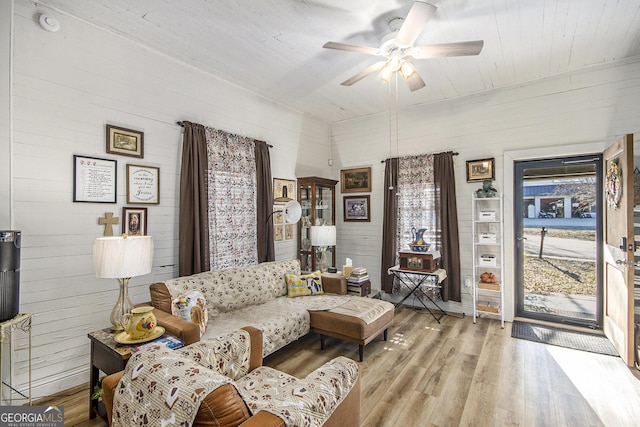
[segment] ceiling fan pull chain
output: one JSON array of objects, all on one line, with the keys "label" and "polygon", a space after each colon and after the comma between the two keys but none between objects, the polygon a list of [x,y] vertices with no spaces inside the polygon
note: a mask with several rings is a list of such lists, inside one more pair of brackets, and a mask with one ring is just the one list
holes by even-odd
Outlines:
[{"label": "ceiling fan pull chain", "polygon": [[398,111],[399,107],[398,94],[398,73],[395,73],[395,104],[396,126],[396,156],[399,157],[399,115]]}]

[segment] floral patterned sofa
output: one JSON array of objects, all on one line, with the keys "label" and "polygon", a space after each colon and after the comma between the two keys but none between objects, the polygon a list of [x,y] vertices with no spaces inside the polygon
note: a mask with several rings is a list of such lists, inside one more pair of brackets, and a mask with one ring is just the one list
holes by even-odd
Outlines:
[{"label": "floral patterned sofa", "polygon": [[181,349],[172,350],[160,345],[152,345],[133,353],[124,371],[108,376],[103,380],[104,400],[110,426],[153,425],[238,426],[342,426],[347,427],[359,425],[361,388],[358,364],[348,358],[338,357],[326,363],[301,380],[282,372],[262,365],[262,332],[256,328],[246,327],[206,341],[197,342]]},{"label": "floral patterned sofa", "polygon": [[[350,305],[361,298],[347,295],[346,280],[341,274],[322,274],[323,295],[288,297],[288,289],[284,274],[301,275],[298,259],[267,262],[256,265],[201,273],[169,280],[150,285],[151,301],[159,324],[172,334],[179,337],[187,344],[211,338],[247,326],[253,326],[263,331],[263,357],[268,355],[312,331],[325,335],[348,340],[360,345],[360,361],[364,345],[384,331],[386,340],[386,330],[393,318],[393,306],[387,302],[363,298],[361,304],[369,301],[373,306],[370,319],[355,319],[348,314],[331,314],[333,310]],[[201,332],[195,324],[172,315],[172,301],[192,291],[199,291],[206,300],[208,319],[206,331],[201,337]]]}]

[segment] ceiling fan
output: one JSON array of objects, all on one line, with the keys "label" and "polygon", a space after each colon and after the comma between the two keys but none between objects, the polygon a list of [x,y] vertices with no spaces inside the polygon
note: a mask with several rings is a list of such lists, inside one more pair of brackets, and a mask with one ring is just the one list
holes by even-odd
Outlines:
[{"label": "ceiling fan", "polygon": [[483,47],[483,40],[414,46],[414,42],[423,30],[428,20],[432,17],[436,10],[436,6],[420,1],[414,1],[406,18],[395,18],[390,21],[389,25],[391,33],[383,38],[379,48],[353,45],[336,42],[328,42],[323,45],[324,48],[355,52],[384,57],[387,59],[379,61],[341,83],[341,85],[350,86],[372,73],[381,71],[381,77],[388,81],[395,72],[399,72],[412,92],[425,86],[425,83],[410,60],[439,57],[479,55]]}]

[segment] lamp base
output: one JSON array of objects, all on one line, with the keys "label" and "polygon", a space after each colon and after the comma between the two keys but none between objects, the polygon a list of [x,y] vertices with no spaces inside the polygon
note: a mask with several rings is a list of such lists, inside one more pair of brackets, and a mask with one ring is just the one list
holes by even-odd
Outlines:
[{"label": "lamp base", "polygon": [[118,279],[119,287],[119,294],[118,299],[111,313],[110,318],[111,324],[112,322],[111,332],[120,332],[124,331],[126,325],[121,324],[124,314],[131,312],[133,305],[128,297],[128,284],[131,278],[122,278]]},{"label": "lamp base", "polygon": [[321,272],[322,273],[326,273],[328,270],[328,261],[326,255],[327,246],[323,246],[321,247],[320,248],[320,253],[319,268]]}]

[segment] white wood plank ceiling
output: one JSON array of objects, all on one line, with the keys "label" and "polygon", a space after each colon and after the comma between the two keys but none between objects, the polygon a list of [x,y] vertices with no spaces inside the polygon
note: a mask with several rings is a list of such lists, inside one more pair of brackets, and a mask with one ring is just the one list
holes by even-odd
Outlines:
[{"label": "white wood plank ceiling", "polygon": [[[49,9],[51,14],[70,14],[142,44],[282,104],[329,122],[333,122],[387,110],[389,99],[388,85],[374,73],[349,88],[339,84],[381,58],[361,54],[321,48],[326,41],[334,41],[376,47],[389,31],[388,23],[392,18],[406,16],[412,4],[410,0],[43,0],[36,3]],[[483,39],[485,47],[479,56],[413,60],[428,86],[411,93],[400,79],[398,85],[398,102],[401,107],[434,102],[543,78],[591,66],[640,55],[640,0],[430,0],[438,9],[416,41],[416,45]]]}]

